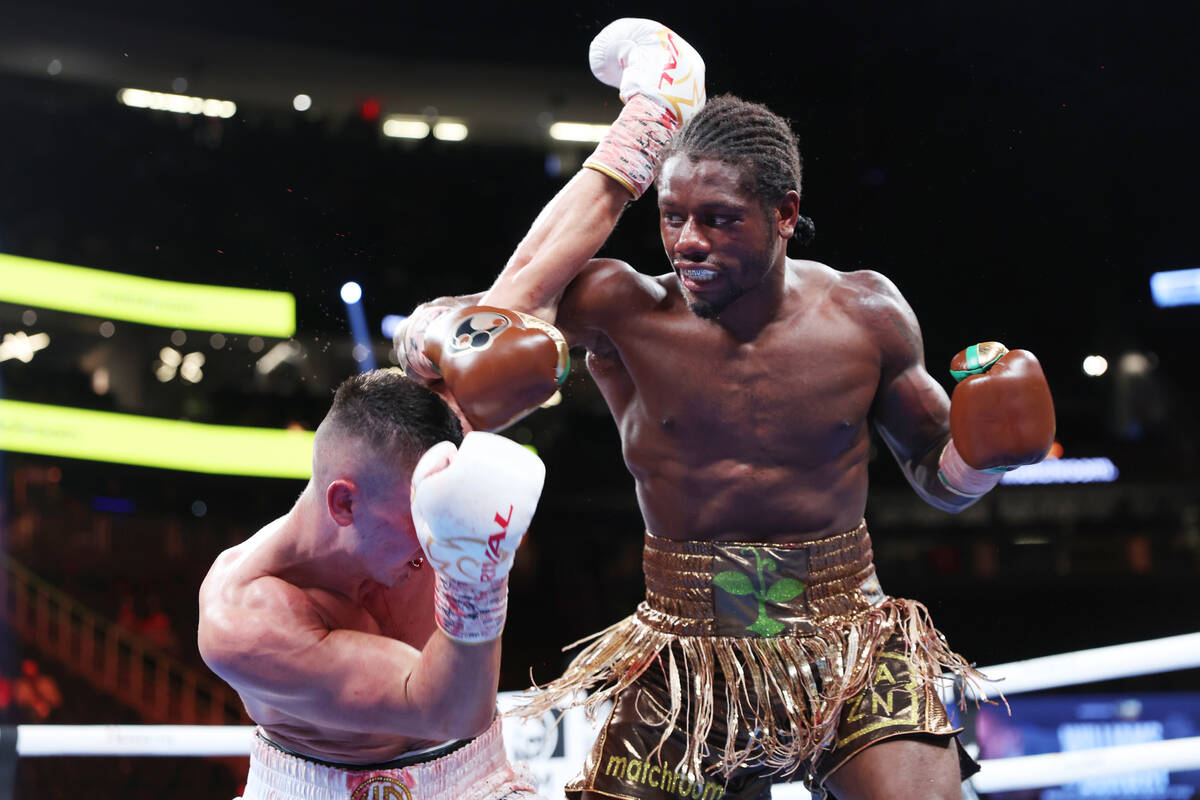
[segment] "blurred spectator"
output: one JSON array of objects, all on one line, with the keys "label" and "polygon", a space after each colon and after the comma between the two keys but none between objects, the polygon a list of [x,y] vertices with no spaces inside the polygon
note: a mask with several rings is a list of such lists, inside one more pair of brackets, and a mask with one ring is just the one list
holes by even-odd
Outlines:
[{"label": "blurred spectator", "polygon": [[32,711],[38,722],[44,721],[51,712],[62,705],[63,698],[57,682],[53,677],[41,673],[37,663],[31,659],[25,659],[21,666],[21,675],[13,684],[13,694],[18,706]]}]

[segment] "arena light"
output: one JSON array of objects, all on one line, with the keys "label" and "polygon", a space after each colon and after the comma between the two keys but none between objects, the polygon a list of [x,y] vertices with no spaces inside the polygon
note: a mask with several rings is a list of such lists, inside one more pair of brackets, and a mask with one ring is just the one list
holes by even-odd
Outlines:
[{"label": "arena light", "polygon": [[1089,355],[1083,360],[1082,367],[1084,373],[1093,377],[1098,377],[1104,375],[1108,368],[1108,361],[1103,356],[1095,355]]},{"label": "arena light", "polygon": [[309,110],[312,105],[312,100],[309,95],[301,93],[297,95],[293,98],[293,108],[297,111],[303,112]]},{"label": "arena light", "polygon": [[423,117],[400,115],[390,115],[384,121],[382,128],[384,135],[392,138],[415,139],[425,139],[430,133],[431,129],[429,124]]},{"label": "arena light", "polygon": [[560,141],[587,142],[600,142],[611,127],[607,124],[596,124],[572,122],[556,122],[551,124],[548,131],[551,138]]},{"label": "arena light", "polygon": [[1169,307],[1200,304],[1200,268],[1156,272],[1150,277],[1150,286],[1153,299],[1157,307]]},{"label": "arena light", "polygon": [[216,118],[231,118],[236,112],[236,105],[233,101],[198,97],[151,91],[133,88],[123,88],[118,93],[118,98],[121,103],[130,107],[165,111],[182,114],[199,115]]},{"label": "arena light", "polygon": [[0,362],[11,359],[15,359],[24,363],[29,363],[37,352],[47,347],[50,342],[49,334],[43,333],[28,335],[23,331],[5,334],[0,345]]},{"label": "arena light", "polygon": [[446,141],[462,141],[467,138],[469,130],[467,125],[461,121],[438,121],[433,127],[432,132],[434,137],[439,140]]},{"label": "arena light", "polygon": [[1115,482],[1119,475],[1119,470],[1109,458],[1103,457],[1093,458],[1060,458],[1020,467],[1002,476],[1001,483],[1012,485],[1097,483]]},{"label": "arena light", "polygon": [[0,254],[0,301],[172,328],[263,335],[283,338],[293,336],[296,328],[295,298],[292,293],[166,281],[9,255]]},{"label": "arena light", "polygon": [[367,371],[376,369],[377,365],[374,355],[362,302],[363,290],[357,282],[346,282],[342,287],[340,294],[346,308],[348,321],[351,331],[354,344],[352,351],[353,358],[358,363],[360,371]]},{"label": "arena light", "polygon": [[307,479],[310,475],[313,432],[205,424],[6,400],[0,400],[0,450],[212,474]]},{"label": "arena light", "polygon": [[394,338],[396,332],[399,327],[407,317],[402,315],[390,314],[384,316],[381,322],[381,331],[384,337],[390,341]]}]

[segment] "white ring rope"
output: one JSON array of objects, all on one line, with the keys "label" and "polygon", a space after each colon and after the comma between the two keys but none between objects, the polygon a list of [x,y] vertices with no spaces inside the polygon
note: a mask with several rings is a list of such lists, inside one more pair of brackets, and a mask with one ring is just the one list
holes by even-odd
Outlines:
[{"label": "white ring rope", "polygon": [[[18,725],[15,748],[19,756],[248,756],[254,732],[253,726],[162,725]],[[978,792],[994,792],[1055,786],[1087,779],[1148,770],[1181,771],[1200,769],[1200,736],[1178,739],[981,761],[982,770],[971,782]],[[1195,633],[1001,664],[981,669],[1008,695],[1068,685],[1196,667],[1200,667],[1200,633]],[[776,786],[776,796],[782,800],[808,796],[798,784]]]},{"label": "white ring rope", "polygon": [[253,726],[165,725],[31,725],[17,725],[17,754],[21,756],[248,756],[255,730]]},{"label": "white ring rope", "polygon": [[[984,667],[980,670],[990,679],[980,698],[995,697],[1001,692],[1008,695],[1105,680],[1200,667],[1200,632],[1157,639],[1085,650]],[[968,689],[967,697],[975,700],[976,694]]]}]

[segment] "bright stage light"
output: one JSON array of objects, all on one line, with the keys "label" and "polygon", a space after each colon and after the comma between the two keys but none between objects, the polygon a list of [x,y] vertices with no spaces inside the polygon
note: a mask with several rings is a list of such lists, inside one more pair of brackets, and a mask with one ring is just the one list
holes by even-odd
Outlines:
[{"label": "bright stage light", "polygon": [[1001,484],[1013,485],[1114,482],[1119,477],[1119,470],[1109,458],[1103,457],[1094,458],[1061,458],[1024,466],[1003,474]]},{"label": "bright stage light", "polygon": [[1082,368],[1084,373],[1093,377],[1104,375],[1108,368],[1108,362],[1103,356],[1095,355],[1088,355],[1083,361]]},{"label": "bright stage light", "polygon": [[1200,304],[1200,268],[1155,272],[1150,279],[1151,292],[1155,304],[1160,307],[1168,307]]},{"label": "bright stage light", "polygon": [[551,124],[548,131],[551,138],[561,141],[586,142],[600,142],[611,127],[607,124],[597,124],[570,122],[556,122]]},{"label": "bright stage light", "polygon": [[306,479],[310,476],[313,432],[214,425],[70,408],[0,399],[0,450],[216,474]]},{"label": "bright stage light", "polygon": [[389,340],[393,339],[396,331],[400,325],[408,317],[400,315],[390,314],[384,316],[381,322],[381,331],[384,337]]},{"label": "bright stage light", "polygon": [[123,88],[118,93],[118,98],[121,103],[130,107],[220,118],[231,118],[236,112],[236,103],[227,100],[211,99],[130,88]]},{"label": "bright stage light", "polygon": [[9,255],[0,253],[0,301],[170,328],[288,337],[295,333],[295,297],[286,292],[185,283],[147,278]]},{"label": "bright stage light", "polygon": [[422,139],[428,136],[430,132],[430,125],[421,117],[417,117],[397,115],[392,115],[385,119],[382,128],[384,135],[393,138],[416,139]]},{"label": "bright stage light", "polygon": [[349,281],[342,285],[340,292],[341,299],[348,305],[358,303],[362,297],[362,291],[361,287],[357,282]]},{"label": "bright stage light", "polygon": [[0,344],[0,362],[11,359],[15,359],[24,363],[29,363],[37,352],[47,347],[51,341],[47,333],[38,333],[31,336],[22,331],[12,333],[4,334],[3,340]]},{"label": "bright stage light", "polygon": [[436,139],[444,141],[461,141],[466,139],[468,135],[468,128],[464,123],[449,121],[440,121],[433,126],[433,135]]},{"label": "bright stage light", "polygon": [[303,112],[309,110],[312,105],[312,100],[310,96],[304,93],[296,95],[293,99],[293,108],[297,111]]}]

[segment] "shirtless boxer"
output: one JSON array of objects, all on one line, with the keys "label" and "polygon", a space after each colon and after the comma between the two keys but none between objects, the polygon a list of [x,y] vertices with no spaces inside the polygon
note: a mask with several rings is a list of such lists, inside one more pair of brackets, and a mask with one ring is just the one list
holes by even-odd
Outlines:
[{"label": "shirtless boxer", "polygon": [[495,706],[509,566],[535,509],[545,469],[533,453],[500,436],[475,432],[463,437],[458,419],[441,398],[392,369],[359,374],[343,382],[315,435],[312,477],[291,511],[218,557],[200,590],[199,647],[207,664],[237,690],[257,728],[245,798],[319,800],[509,798],[536,796],[530,776],[507,762]]},{"label": "shirtless boxer", "polygon": [[[952,513],[973,504],[999,481],[999,471],[1042,459],[1053,441],[1053,404],[1039,365],[1031,354],[989,342],[966,349],[951,362],[958,384],[951,399],[925,369],[921,332],[912,310],[891,282],[872,271],[841,272],[818,263],[787,258],[787,242],[810,223],[799,215],[801,175],[797,142],[788,124],[764,107],[725,96],[709,103],[672,139],[657,182],[661,234],[672,271],[652,278],[617,260],[595,260],[575,271],[511,263],[482,301],[536,313],[587,352],[587,364],[616,421],[645,522],[647,598],[634,615],[604,631],[527,707],[530,714],[571,700],[577,690],[591,690],[590,708],[614,700],[612,712],[569,796],[588,798],[766,798],[773,779],[802,777],[817,797],[925,799],[961,797],[961,780],[978,767],[966,756],[934,688],[944,668],[974,679],[972,667],[950,649],[919,602],[885,595],[876,579],[865,521],[871,425],[877,430],[921,498]],[[446,329],[427,328],[428,337],[413,337],[416,325],[398,345],[428,355],[453,391],[453,369],[439,366],[450,344]]]},{"label": "shirtless boxer", "polygon": [[[351,378],[340,388],[314,442],[314,476],[291,512],[218,558],[201,589],[200,651],[211,668],[236,688],[259,727],[246,794],[250,798],[469,800],[525,796],[533,789],[527,777],[504,759],[499,722],[493,719],[509,565],[541,491],[542,464],[527,451],[488,433],[469,433],[456,457],[453,444],[463,438],[455,413],[475,427],[497,427],[497,421],[528,412],[556,389],[568,370],[565,341],[532,316],[473,315],[479,329],[449,347],[460,382],[450,410],[434,393],[388,370]],[[654,102],[633,97],[589,161],[591,168],[571,181],[536,220],[510,263],[551,271],[577,271],[604,241],[633,191],[645,190],[669,135],[703,100],[703,63],[688,46],[660,25],[637,40],[608,28],[592,44],[593,53],[619,52],[665,80],[677,77],[678,91],[657,95]],[[544,357],[535,369],[498,369],[533,357]],[[422,547],[432,569],[422,567]]]}]

